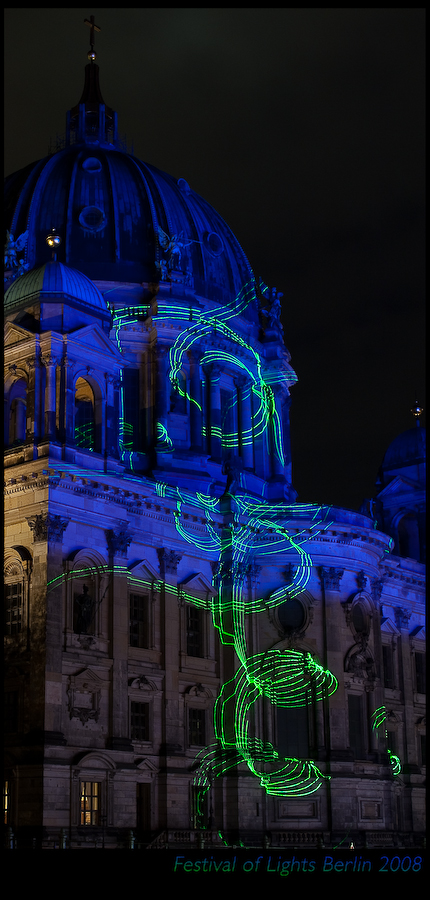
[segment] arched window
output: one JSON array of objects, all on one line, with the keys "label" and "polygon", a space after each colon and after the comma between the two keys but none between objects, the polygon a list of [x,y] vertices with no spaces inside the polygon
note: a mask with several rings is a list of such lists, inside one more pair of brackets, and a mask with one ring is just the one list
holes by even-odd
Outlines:
[{"label": "arched window", "polygon": [[25,379],[21,378],[14,382],[10,391],[9,398],[8,432],[6,435],[6,443],[11,446],[24,442],[26,438],[26,417],[27,395],[27,385]]},{"label": "arched window", "polygon": [[31,572],[31,557],[29,552],[23,547],[8,549],[5,554],[4,579],[4,630],[6,635],[13,636],[18,635],[25,630],[25,619],[28,607],[28,596],[29,580]]},{"label": "arched window", "polygon": [[93,451],[96,449],[95,407],[95,402],[94,393],[89,383],[81,377],[77,379],[75,390],[75,434],[74,434],[76,446],[82,448]]}]

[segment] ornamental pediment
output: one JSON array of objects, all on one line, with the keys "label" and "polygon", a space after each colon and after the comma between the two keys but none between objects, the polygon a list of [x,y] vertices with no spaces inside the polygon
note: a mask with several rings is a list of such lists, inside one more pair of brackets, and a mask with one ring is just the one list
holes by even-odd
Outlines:
[{"label": "ornamental pediment", "polygon": [[412,639],[426,642],[426,629],[424,625],[417,625],[412,631],[410,635]]},{"label": "ornamental pediment", "polygon": [[200,573],[195,573],[178,583],[178,588],[182,593],[204,597],[214,597],[217,593],[212,584]]},{"label": "ornamental pediment", "polygon": [[160,579],[160,575],[145,558],[129,566],[129,577],[136,579],[140,582],[142,582],[147,585],[157,584]]},{"label": "ornamental pediment", "polygon": [[390,618],[386,617],[381,620],[381,632],[387,634],[395,636],[399,636],[400,632],[398,628],[396,627],[394,623]]},{"label": "ornamental pediment", "polygon": [[108,355],[113,360],[119,360],[123,366],[123,359],[120,352],[97,324],[92,324],[79,329],[66,336],[65,341],[68,353],[73,355],[74,345],[84,346],[104,355]]},{"label": "ornamental pediment", "polygon": [[4,330],[4,344],[5,348],[21,342],[26,341],[30,338],[34,339],[34,335],[30,332],[14,323],[6,322]]},{"label": "ornamental pediment", "polygon": [[419,483],[404,477],[405,476],[396,476],[377,496],[378,500],[407,493],[413,491],[417,493],[422,492],[422,487]]}]

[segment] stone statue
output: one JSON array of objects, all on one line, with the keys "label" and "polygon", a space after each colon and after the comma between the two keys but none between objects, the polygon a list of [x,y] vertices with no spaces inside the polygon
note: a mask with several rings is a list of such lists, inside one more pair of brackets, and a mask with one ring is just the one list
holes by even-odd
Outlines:
[{"label": "stone statue", "polygon": [[18,258],[18,254],[22,252],[27,241],[28,231],[23,232],[15,241],[14,235],[11,232],[7,231],[6,236],[6,241],[4,249],[4,266],[5,270],[13,270],[14,274],[14,277],[23,273],[28,267],[24,262],[24,258]]},{"label": "stone statue", "polygon": [[278,333],[283,331],[283,327],[280,320],[281,312],[281,305],[280,301],[283,296],[283,293],[277,292],[276,288],[272,288],[269,303],[269,310],[263,309],[262,311],[268,320],[267,325],[270,329],[278,332]]},{"label": "stone statue", "polygon": [[88,588],[85,584],[81,595],[75,595],[75,604],[77,611],[77,618],[76,622],[75,633],[80,634],[87,634],[92,622],[94,610],[94,601],[88,593]]},{"label": "stone statue", "polygon": [[193,242],[192,240],[184,241],[183,232],[177,235],[170,237],[158,226],[158,237],[160,245],[167,257],[167,259],[162,261],[158,264],[163,273],[163,263],[165,263],[168,272],[175,268],[179,268],[181,261],[181,253],[184,248],[190,246]]}]

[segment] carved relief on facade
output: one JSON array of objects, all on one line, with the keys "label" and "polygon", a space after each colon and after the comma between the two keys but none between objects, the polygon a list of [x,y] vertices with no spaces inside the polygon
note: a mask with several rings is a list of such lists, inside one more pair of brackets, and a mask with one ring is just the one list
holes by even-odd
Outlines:
[{"label": "carved relief on facade", "polygon": [[101,710],[101,701],[102,691],[108,689],[109,683],[90,669],[86,669],[78,675],[69,677],[67,690],[69,715],[70,719],[77,718],[84,725],[91,721],[98,722]]}]

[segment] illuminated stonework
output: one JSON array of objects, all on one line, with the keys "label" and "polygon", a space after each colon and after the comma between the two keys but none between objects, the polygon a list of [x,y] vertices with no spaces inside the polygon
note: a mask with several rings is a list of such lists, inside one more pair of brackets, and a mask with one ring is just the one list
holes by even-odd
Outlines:
[{"label": "illuminated stonework", "polygon": [[[7,183],[8,213],[5,261],[5,598],[6,744],[5,811],[9,846],[139,848],[203,844],[207,847],[307,845],[408,846],[411,834],[419,846],[424,834],[425,646],[423,537],[423,432],[404,437],[386,454],[377,497],[357,512],[299,500],[293,485],[289,409],[296,378],[283,338],[281,294],[254,273],[241,246],[219,214],[182,178],[176,179],[132,157],[119,142],[115,112],[102,102],[96,65],[91,54],[81,102],[69,112],[64,146]],[[62,239],[47,245],[49,233]]]}]

